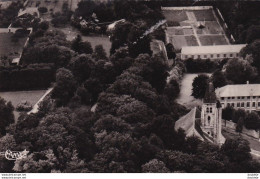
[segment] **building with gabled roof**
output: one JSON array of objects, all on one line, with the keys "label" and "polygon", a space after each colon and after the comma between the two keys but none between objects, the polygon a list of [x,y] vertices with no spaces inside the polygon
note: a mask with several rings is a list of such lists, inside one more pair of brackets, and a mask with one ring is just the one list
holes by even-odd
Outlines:
[{"label": "building with gabled roof", "polygon": [[223,45],[205,46],[188,46],[182,47],[181,52],[181,59],[185,60],[186,59],[192,58],[193,59],[214,59],[233,58],[237,58],[239,55],[240,50],[246,46],[246,44],[236,44],[234,45]]},{"label": "building with gabled roof", "polygon": [[250,84],[248,83],[246,84],[226,85],[226,86],[219,88],[216,89],[216,94],[221,103],[222,107],[232,106],[236,109],[243,109],[249,111],[260,111],[260,84]]}]

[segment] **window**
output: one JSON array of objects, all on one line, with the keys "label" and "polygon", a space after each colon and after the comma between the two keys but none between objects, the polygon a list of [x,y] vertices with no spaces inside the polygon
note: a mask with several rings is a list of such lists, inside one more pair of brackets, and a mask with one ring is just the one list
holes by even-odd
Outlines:
[{"label": "window", "polygon": [[231,103],[231,106],[234,107],[234,103]]},{"label": "window", "polygon": [[198,60],[200,57],[200,55],[198,55]]},{"label": "window", "polygon": [[204,55],[204,58],[207,58],[207,55]]},{"label": "window", "polygon": [[209,112],[209,108],[207,106],[206,110],[207,114]]},{"label": "window", "polygon": [[213,58],[213,54],[209,55],[212,57],[210,58]]},{"label": "window", "polygon": [[252,107],[255,107],[255,102],[253,102],[252,105]]},{"label": "window", "polygon": [[194,59],[194,55],[191,55],[191,58]]},{"label": "window", "polygon": [[230,103],[227,103],[228,108],[230,105]]},{"label": "window", "polygon": [[224,100],[224,97],[221,97],[221,100]]},{"label": "window", "polygon": [[240,107],[240,103],[237,103],[237,107]]},{"label": "window", "polygon": [[237,52],[236,57],[238,57],[238,53]]},{"label": "window", "polygon": [[260,102],[258,102],[258,107],[260,107]]},{"label": "window", "polygon": [[210,113],[212,113],[212,108],[210,108]]},{"label": "window", "polygon": [[244,102],[242,102],[241,105],[241,107],[244,107]]},{"label": "window", "polygon": [[220,56],[218,53],[217,55],[218,59]]},{"label": "window", "polygon": [[226,54],[223,54],[223,57],[226,57]]},{"label": "window", "polygon": [[210,124],[211,119],[209,115],[208,117],[208,125],[210,125]]},{"label": "window", "polygon": [[233,54],[230,54],[230,57],[233,57]]},{"label": "window", "polygon": [[232,99],[235,99],[235,97],[232,97]]},{"label": "window", "polygon": [[250,96],[248,96],[247,99],[250,99]]},{"label": "window", "polygon": [[241,99],[244,99],[244,97],[241,97]]},{"label": "window", "polygon": [[250,102],[247,102],[247,107],[250,107]]},{"label": "window", "polygon": [[230,99],[230,97],[227,98]]},{"label": "window", "polygon": [[240,97],[237,97],[237,99],[240,99]]},{"label": "window", "polygon": [[257,96],[253,96],[253,99],[257,98],[255,97]]},{"label": "window", "polygon": [[188,57],[188,55],[185,55],[184,58],[187,59]]}]

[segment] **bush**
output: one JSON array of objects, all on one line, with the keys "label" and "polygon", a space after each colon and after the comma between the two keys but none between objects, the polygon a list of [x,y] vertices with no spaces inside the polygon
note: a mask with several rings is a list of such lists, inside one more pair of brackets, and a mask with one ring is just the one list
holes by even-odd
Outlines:
[{"label": "bush", "polygon": [[45,13],[49,10],[45,7],[39,7],[38,9],[40,13]]}]

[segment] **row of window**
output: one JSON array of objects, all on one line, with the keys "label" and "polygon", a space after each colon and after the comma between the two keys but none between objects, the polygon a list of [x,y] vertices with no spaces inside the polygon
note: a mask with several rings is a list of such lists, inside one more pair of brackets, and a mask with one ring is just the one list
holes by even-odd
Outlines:
[{"label": "row of window", "polygon": [[230,99],[250,99],[250,98],[254,99],[258,99],[260,97],[256,96],[251,96],[253,97],[249,96],[245,97],[243,96],[240,96],[236,97],[228,97],[224,98],[226,97],[221,97],[221,100]]},{"label": "row of window", "polygon": [[207,113],[212,113],[212,107],[207,107],[206,110]]},{"label": "row of window", "polygon": [[[184,57],[185,59],[192,58],[194,59],[194,57],[198,59],[201,58],[212,58],[217,57],[215,58],[220,58],[220,54],[214,54],[216,55],[212,54],[206,54],[204,55],[184,55]],[[228,58],[228,57],[232,58],[233,57],[238,57],[238,53],[234,54],[222,54],[223,59],[224,58]]]},{"label": "row of window", "polygon": [[[227,103],[227,106],[238,107],[245,107],[249,108],[250,107],[256,107],[256,102],[251,102],[253,103],[249,102],[240,102],[242,103],[239,102],[237,103]],[[258,101],[257,106],[260,107],[260,102],[259,103]],[[224,106],[224,103],[221,104]]]}]

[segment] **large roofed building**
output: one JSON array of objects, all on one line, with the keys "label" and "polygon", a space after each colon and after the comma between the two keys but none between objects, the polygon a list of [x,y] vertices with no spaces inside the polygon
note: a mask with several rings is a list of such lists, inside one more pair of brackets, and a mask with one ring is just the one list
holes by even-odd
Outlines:
[{"label": "large roofed building", "polygon": [[216,89],[216,94],[220,101],[223,107],[231,106],[237,109],[239,108],[250,111],[260,111],[260,84],[239,84],[237,85],[227,85],[223,87]]},{"label": "large roofed building", "polygon": [[224,45],[206,46],[188,46],[182,47],[181,54],[181,59],[185,60],[186,59],[192,58],[193,59],[214,59],[233,58],[237,58],[239,54],[240,50],[246,46],[246,44],[240,44],[236,45]]}]

